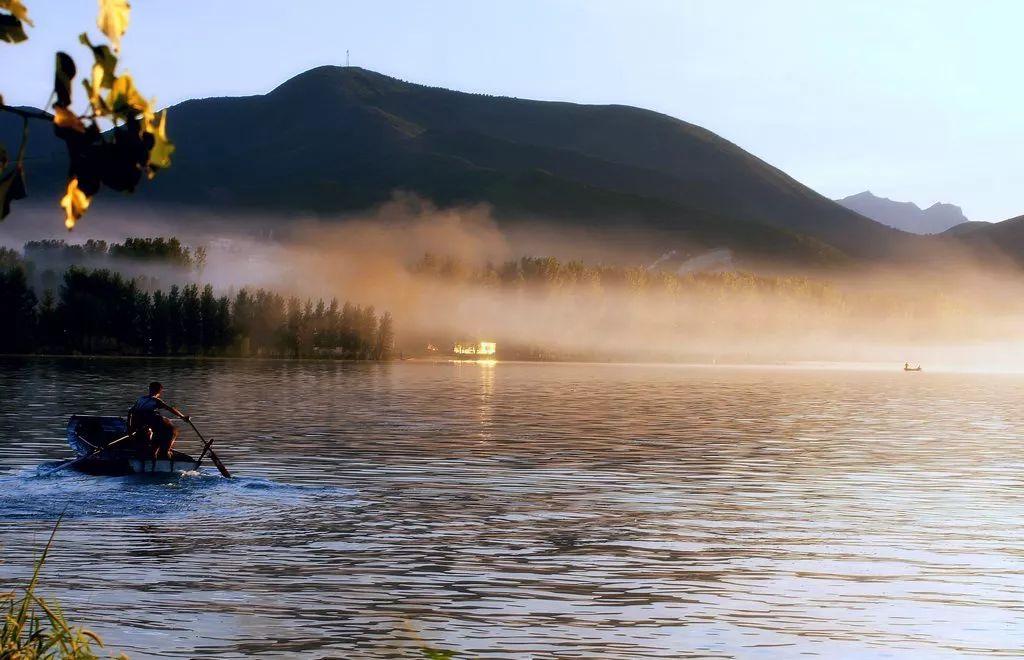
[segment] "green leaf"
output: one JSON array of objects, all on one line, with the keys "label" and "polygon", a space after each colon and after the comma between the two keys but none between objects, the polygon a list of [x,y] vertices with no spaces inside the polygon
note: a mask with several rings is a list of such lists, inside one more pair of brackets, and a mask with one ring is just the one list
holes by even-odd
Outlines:
[{"label": "green leaf", "polygon": [[[94,86],[110,89],[115,79],[114,71],[118,62],[118,58],[107,45],[94,46],[89,39],[87,33],[82,33],[79,37],[79,42],[91,49],[94,56],[95,64],[93,68],[93,76],[98,79],[93,82]],[[103,76],[96,76],[97,71],[101,71]]]},{"label": "green leaf", "polygon": [[27,40],[27,35],[24,30],[22,22],[13,16],[5,14],[0,14],[0,41],[11,43],[18,43]]},{"label": "green leaf", "polygon": [[56,58],[54,86],[54,90],[57,100],[54,105],[56,107],[68,107],[71,103],[71,83],[76,73],[76,68],[73,60],[68,54],[61,52],[57,52]]},{"label": "green leaf", "polygon": [[68,147],[69,162],[69,176],[78,180],[77,188],[90,198],[99,192],[105,167],[110,158],[111,144],[104,141],[94,132],[94,125],[90,125],[87,129],[85,136],[71,132],[62,137]]},{"label": "green leaf", "polygon": [[10,212],[10,205],[12,201],[17,200],[24,199],[27,195],[23,174],[21,166],[17,166],[0,178],[0,221],[8,216]]},{"label": "green leaf", "polygon": [[137,120],[131,120],[125,124],[114,129],[114,142],[104,144],[100,152],[100,176],[103,184],[114,190],[130,192],[134,190],[140,179],[148,158],[150,142],[142,132]]},{"label": "green leaf", "polygon": [[102,89],[111,89],[116,79],[115,72],[118,59],[107,45],[93,46],[87,34],[81,33],[78,40],[92,51],[94,58],[94,63],[91,68],[91,78],[82,81],[95,117],[101,117],[110,114],[111,110],[102,94]]}]

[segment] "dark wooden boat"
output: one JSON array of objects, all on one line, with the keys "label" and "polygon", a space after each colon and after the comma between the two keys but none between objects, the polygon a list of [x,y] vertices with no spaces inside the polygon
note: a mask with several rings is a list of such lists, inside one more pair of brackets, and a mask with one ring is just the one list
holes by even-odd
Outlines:
[{"label": "dark wooden boat", "polygon": [[128,435],[127,421],[123,417],[72,415],[67,426],[67,442],[78,458],[89,457],[74,464],[74,469],[90,474],[104,475],[157,474],[169,474],[195,469],[196,459],[181,452],[173,451],[170,459],[154,459],[146,452],[140,453],[134,438],[123,439]]}]

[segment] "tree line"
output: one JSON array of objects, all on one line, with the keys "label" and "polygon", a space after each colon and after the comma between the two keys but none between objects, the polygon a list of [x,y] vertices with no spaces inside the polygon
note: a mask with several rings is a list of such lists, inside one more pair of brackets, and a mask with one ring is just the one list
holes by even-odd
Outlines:
[{"label": "tree line", "polygon": [[378,315],[372,306],[286,298],[272,291],[241,289],[232,296],[216,296],[212,286],[193,283],[150,292],[144,289],[137,278],[127,278],[114,271],[73,266],[64,271],[56,291],[46,288],[39,298],[30,284],[26,265],[14,251],[0,249],[0,352],[17,353],[156,355],[214,355],[288,357],[331,357],[367,360],[389,359],[394,347],[394,322],[389,312]]},{"label": "tree line", "polygon": [[638,299],[643,296],[661,296],[682,301],[698,302],[705,309],[753,300],[810,305],[827,315],[842,317],[866,316],[955,318],[969,314],[968,305],[937,287],[919,289],[913,293],[875,288],[843,289],[826,280],[803,276],[779,276],[732,270],[680,272],[656,267],[592,264],[574,260],[567,261],[552,257],[526,257],[497,264],[472,265],[455,257],[426,253],[413,267],[413,272],[421,277],[445,283],[505,289],[539,291],[555,296],[599,297],[610,292],[631,294]]},{"label": "tree line", "polygon": [[24,258],[31,273],[45,280],[49,275],[48,271],[58,274],[71,266],[81,266],[93,268],[109,268],[120,271],[144,272],[143,269],[162,266],[183,274],[201,275],[206,265],[207,257],[206,249],[202,246],[191,248],[184,245],[175,237],[156,237],[152,238],[130,237],[119,243],[91,239],[79,244],[68,243],[64,240],[50,239],[30,241],[24,244]]},{"label": "tree line", "polygon": [[805,277],[778,277],[731,270],[678,273],[668,269],[653,267],[600,264],[590,264],[575,260],[564,261],[554,257],[523,257],[498,264],[471,265],[456,257],[436,255],[428,252],[412,268],[416,274],[455,283],[502,287],[545,287],[551,289],[567,289],[580,288],[595,291],[610,289],[675,293],[700,290],[754,291],[760,293],[772,291],[797,291],[809,295],[824,297],[832,295],[833,289],[827,283]]},{"label": "tree line", "polygon": [[24,245],[25,258],[32,261],[47,260],[67,263],[68,265],[81,264],[91,260],[110,258],[115,259],[129,259],[146,262],[159,262],[201,271],[206,261],[205,247],[199,246],[194,249],[184,246],[178,238],[152,237],[154,238],[128,237],[121,243],[110,244],[103,240],[90,239],[82,244],[71,244],[61,239],[49,239],[30,241]]}]

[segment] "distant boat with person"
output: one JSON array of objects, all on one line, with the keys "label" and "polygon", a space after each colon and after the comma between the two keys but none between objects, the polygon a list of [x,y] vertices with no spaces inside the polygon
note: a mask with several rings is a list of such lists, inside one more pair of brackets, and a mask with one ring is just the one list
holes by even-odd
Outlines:
[{"label": "distant boat with person", "polygon": [[909,363],[905,363],[903,369],[906,372],[918,372],[922,371],[922,367],[919,365],[915,367],[910,367]]}]

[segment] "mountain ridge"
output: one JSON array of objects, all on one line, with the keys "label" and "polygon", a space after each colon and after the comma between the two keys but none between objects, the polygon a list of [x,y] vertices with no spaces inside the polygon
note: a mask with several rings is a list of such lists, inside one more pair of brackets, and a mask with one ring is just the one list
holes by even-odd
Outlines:
[{"label": "mountain ridge", "polygon": [[925,209],[912,202],[902,202],[875,195],[868,190],[834,201],[845,207],[888,226],[905,231],[918,234],[939,234],[955,226],[968,222],[961,208],[952,204],[937,202]]},{"label": "mountain ridge", "polygon": [[[301,73],[262,95],[192,99],[169,108],[169,131],[177,146],[172,167],[144,186],[131,201],[331,214],[367,209],[389,200],[396,190],[415,193],[440,205],[488,203],[501,223],[526,218],[594,228],[655,228],[704,248],[731,247],[750,254],[815,262],[881,258],[914,245],[912,238],[832,202],[768,163],[706,129],[657,112],[623,105],[588,105],[466,93],[410,83],[354,67],[321,66]],[[59,158],[35,165],[44,181],[60,178]]]}]

